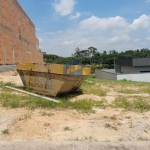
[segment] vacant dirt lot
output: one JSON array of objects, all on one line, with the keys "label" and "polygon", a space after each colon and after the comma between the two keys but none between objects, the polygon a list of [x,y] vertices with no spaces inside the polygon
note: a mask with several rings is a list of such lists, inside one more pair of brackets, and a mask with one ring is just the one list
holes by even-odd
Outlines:
[{"label": "vacant dirt lot", "polygon": [[[150,112],[138,113],[137,112],[125,111],[122,109],[111,108],[101,109],[97,108],[93,108],[94,112],[89,114],[85,113],[78,112],[77,110],[69,109],[39,109],[31,110],[23,108],[11,109],[0,106],[0,141],[33,141],[37,140],[40,141],[44,140],[52,142],[72,141],[89,142],[106,142],[135,141],[150,141]],[[20,77],[12,72],[5,73],[0,73],[0,81],[7,82],[12,82],[18,85],[22,85]],[[83,98],[90,98],[94,100],[101,100],[102,98],[101,96],[94,95],[90,94],[86,94],[75,97],[71,101],[76,101]],[[114,100],[116,96],[115,92],[111,92],[106,95],[103,98],[106,98],[110,102]],[[149,94],[143,94],[143,97],[149,98]],[[136,97],[136,94],[132,95]]]},{"label": "vacant dirt lot", "polygon": [[[127,141],[146,140],[150,139],[150,113],[137,114],[132,112],[125,112],[121,110],[114,110],[110,108],[102,110],[98,110],[93,114],[87,115],[89,114],[81,114],[74,110],[47,110],[39,109],[34,111],[23,109],[9,109],[0,107],[0,129],[1,133],[0,140],[5,140],[9,141],[14,140],[36,140],[63,141]],[[3,134],[4,129],[9,129],[9,134]]]}]

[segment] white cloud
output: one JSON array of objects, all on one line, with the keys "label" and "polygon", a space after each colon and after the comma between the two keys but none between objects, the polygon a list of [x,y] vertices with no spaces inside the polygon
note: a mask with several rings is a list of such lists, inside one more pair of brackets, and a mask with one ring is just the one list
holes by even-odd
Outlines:
[{"label": "white cloud", "polygon": [[38,37],[39,42],[42,43],[43,41],[43,39],[42,38]]},{"label": "white cloud", "polygon": [[150,3],[150,0],[146,0],[146,3]]},{"label": "white cloud", "polygon": [[64,41],[63,40],[62,45],[69,45],[73,43],[75,41]]},{"label": "white cloud", "polygon": [[45,34],[50,35],[52,35],[56,33],[54,32],[45,32]]},{"label": "white cloud", "polygon": [[143,11],[140,10],[135,13],[139,14]]},{"label": "white cloud", "polygon": [[56,54],[62,56],[71,56],[72,53],[74,53],[75,48],[78,47],[81,49],[86,49],[91,46],[95,47],[101,52],[105,50],[108,51],[113,49],[117,51],[123,51],[125,50],[138,48],[139,49],[144,47],[150,48],[150,31],[149,33],[150,27],[150,16],[144,14],[130,22],[129,22],[124,18],[119,16],[107,18],[101,18],[94,16],[92,16],[79,22],[76,27],[70,28],[61,32],[61,34],[58,32],[54,32],[54,34],[45,34],[46,38],[44,36],[43,39],[42,47],[47,53]]},{"label": "white cloud", "polygon": [[73,12],[75,4],[76,4],[76,1],[74,0],[55,0],[55,3],[54,1],[53,6],[55,10],[55,12],[62,16],[66,16],[71,14]]},{"label": "white cloud", "polygon": [[126,42],[130,40],[130,37],[127,35],[124,35],[120,36],[116,36],[110,39],[108,43],[111,44],[117,44],[118,42],[118,44]]},{"label": "white cloud", "polygon": [[70,15],[69,18],[70,20],[77,19],[82,15],[78,12],[77,11],[76,15]]},{"label": "white cloud", "polygon": [[39,31],[40,31],[40,28],[37,28],[34,30]]},{"label": "white cloud", "polygon": [[81,29],[96,30],[96,29],[101,30],[115,29],[119,28],[123,28],[127,25],[128,25],[127,21],[123,18],[119,16],[108,18],[99,18],[96,16],[91,16],[91,17],[82,21],[81,21],[79,25]]},{"label": "white cloud", "polygon": [[123,29],[127,31],[128,30],[135,30],[139,28],[150,28],[150,16],[143,14],[143,15],[136,19],[135,18],[131,24],[126,20],[126,19],[119,16],[108,18],[99,18],[95,16],[91,16],[91,17],[82,21],[81,21],[79,25],[81,29],[90,30],[98,31],[96,30],[102,31],[110,29],[114,30],[112,31],[116,30],[119,31],[117,30]]},{"label": "white cloud", "polygon": [[150,37],[147,37],[146,40],[149,41],[150,41]]},{"label": "white cloud", "polygon": [[140,40],[141,39],[138,38],[134,39],[134,42],[139,42]]},{"label": "white cloud", "polygon": [[62,31],[58,31],[54,32],[50,31],[51,32],[46,32],[43,34],[49,35],[62,34],[63,32]]},{"label": "white cloud", "polygon": [[139,28],[150,28],[150,16],[148,16],[144,14],[143,15],[139,17],[139,18],[134,20],[130,27],[131,27],[131,29],[135,30]]}]

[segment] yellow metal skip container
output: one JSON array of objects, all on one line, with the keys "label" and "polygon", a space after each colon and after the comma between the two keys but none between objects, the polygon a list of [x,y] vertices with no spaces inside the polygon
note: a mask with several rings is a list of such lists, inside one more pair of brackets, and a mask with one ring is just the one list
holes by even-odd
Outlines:
[{"label": "yellow metal skip container", "polygon": [[36,93],[47,95],[54,96],[54,97],[58,95],[58,94],[67,93],[71,91],[77,90],[85,79],[90,75],[91,68],[87,66],[77,65],[73,65],[53,64],[46,64],[28,63],[17,63],[17,64],[16,68],[18,72],[25,87],[28,87],[35,90]]}]

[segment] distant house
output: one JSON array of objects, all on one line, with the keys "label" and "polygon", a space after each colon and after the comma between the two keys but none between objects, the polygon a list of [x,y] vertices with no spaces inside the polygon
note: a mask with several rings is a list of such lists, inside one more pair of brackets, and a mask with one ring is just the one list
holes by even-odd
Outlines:
[{"label": "distant house", "polygon": [[150,82],[150,58],[129,58],[127,59],[118,59],[115,66],[115,69],[104,69],[100,70],[100,69],[95,70],[95,74],[96,78],[105,79],[120,80],[127,79],[125,80],[137,81]]}]

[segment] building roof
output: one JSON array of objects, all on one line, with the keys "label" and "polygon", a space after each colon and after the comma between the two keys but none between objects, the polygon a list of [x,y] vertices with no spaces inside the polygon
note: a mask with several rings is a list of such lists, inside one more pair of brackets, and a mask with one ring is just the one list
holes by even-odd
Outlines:
[{"label": "building roof", "polygon": [[121,58],[123,59],[118,59],[116,63],[117,65],[124,66],[150,66],[150,58]]}]

